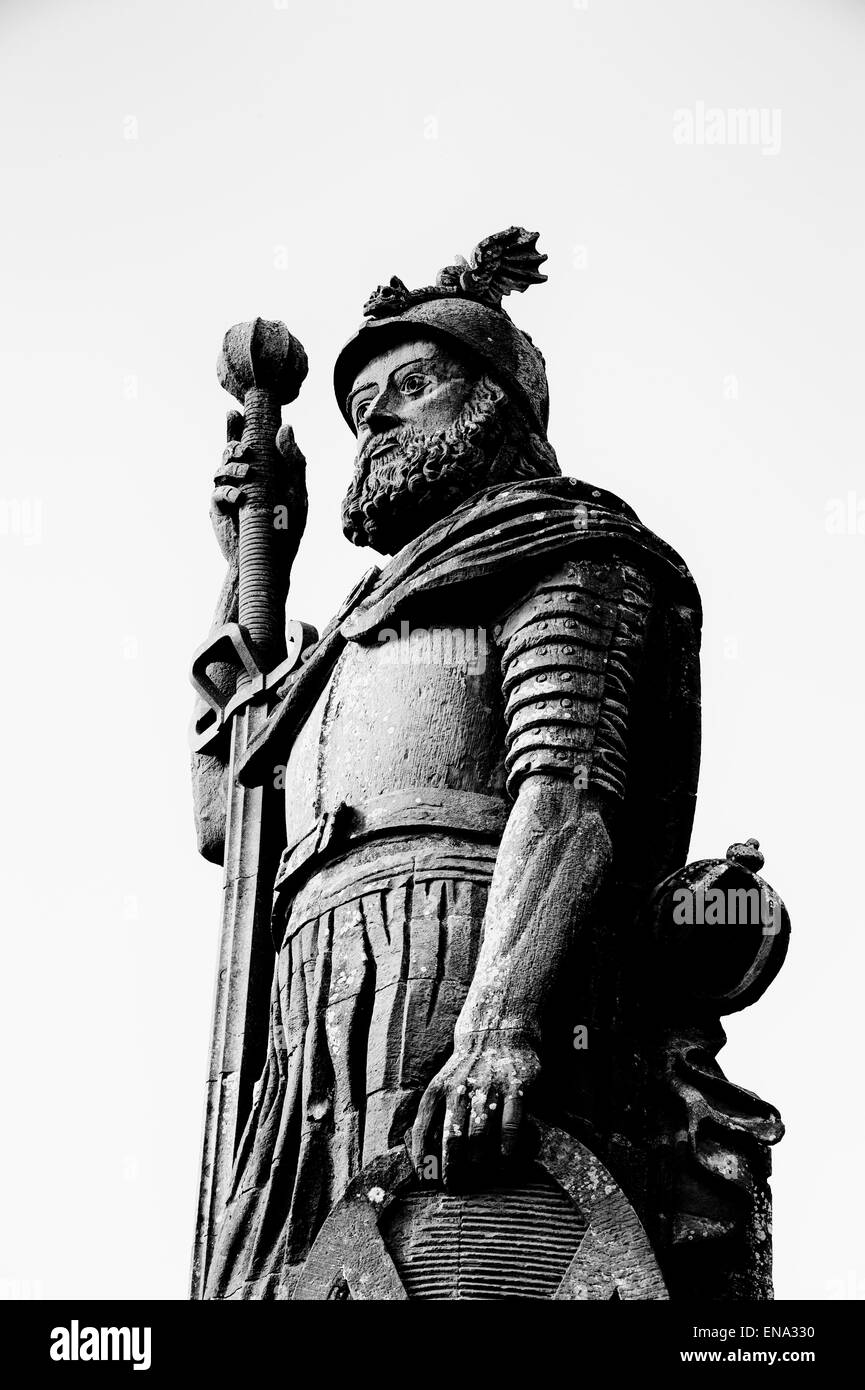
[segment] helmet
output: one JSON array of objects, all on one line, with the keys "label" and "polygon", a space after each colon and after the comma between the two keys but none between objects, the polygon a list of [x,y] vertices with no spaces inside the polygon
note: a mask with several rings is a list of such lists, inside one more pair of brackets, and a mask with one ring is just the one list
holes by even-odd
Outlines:
[{"label": "helmet", "polygon": [[536,251],[537,234],[515,226],[480,241],[469,263],[462,258],[439,273],[435,284],[412,292],[395,276],[387,286],[379,286],[364,306],[364,322],[338,355],[333,375],[338,405],[353,430],[355,426],[346,407],[347,395],[361,367],[395,343],[420,336],[442,341],[488,370],[522,405],[534,425],[545,435],[549,413],[548,386],[543,356],[526,333],[519,329],[502,307],[503,295],[547,280],[537,269],[548,257]]}]

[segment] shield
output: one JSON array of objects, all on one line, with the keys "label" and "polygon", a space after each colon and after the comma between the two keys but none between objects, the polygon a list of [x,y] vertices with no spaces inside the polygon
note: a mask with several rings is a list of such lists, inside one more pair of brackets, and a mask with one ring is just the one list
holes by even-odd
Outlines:
[{"label": "shield", "polygon": [[668,1300],[668,1294],[650,1242],[633,1207],[607,1169],[582,1143],[558,1128],[531,1121],[532,1156],[504,1170],[501,1182],[457,1194],[418,1179],[405,1148],[395,1148],[373,1160],[350,1184],[325,1221],[299,1275],[292,1296],[293,1300],[612,1300]]}]

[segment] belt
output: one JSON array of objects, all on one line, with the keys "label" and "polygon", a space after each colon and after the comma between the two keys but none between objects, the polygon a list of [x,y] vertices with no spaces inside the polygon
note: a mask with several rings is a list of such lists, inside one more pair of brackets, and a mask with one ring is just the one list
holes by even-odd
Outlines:
[{"label": "belt", "polygon": [[503,795],[491,795],[437,788],[426,788],[387,793],[360,805],[341,803],[334,809],[323,813],[282,852],[274,887],[279,899],[295,887],[301,873],[316,862],[332,857],[373,835],[396,831],[422,831],[426,829],[464,833],[497,843],[500,839],[508,816],[509,804]]}]

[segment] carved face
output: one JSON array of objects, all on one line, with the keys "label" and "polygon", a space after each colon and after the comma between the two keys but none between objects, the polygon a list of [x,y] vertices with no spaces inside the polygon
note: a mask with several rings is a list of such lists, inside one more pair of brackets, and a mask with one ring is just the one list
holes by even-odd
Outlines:
[{"label": "carved face", "polygon": [[346,404],[356,425],[358,445],[354,477],[342,504],[343,529],[351,541],[392,554],[490,480],[491,462],[498,452],[504,434],[500,408],[506,395],[491,378],[477,375],[467,364],[433,341],[420,338],[394,346],[365,365],[356,378]]},{"label": "carved face", "polygon": [[372,445],[372,455],[378,457],[397,446],[392,438],[388,444],[387,438],[402,426],[409,425],[426,435],[444,430],[455,421],[467,401],[472,380],[464,366],[446,348],[429,340],[421,339],[399,344],[375,358],[363,368],[356,378],[348,399],[349,410],[357,432],[359,454],[375,435],[379,443]]}]

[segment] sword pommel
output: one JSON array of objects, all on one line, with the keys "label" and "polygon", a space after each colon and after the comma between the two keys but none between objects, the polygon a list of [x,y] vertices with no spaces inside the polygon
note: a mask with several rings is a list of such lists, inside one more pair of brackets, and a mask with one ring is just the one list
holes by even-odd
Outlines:
[{"label": "sword pommel", "polygon": [[252,321],[235,325],[226,332],[217,363],[217,373],[220,385],[242,404],[252,387],[265,391],[282,406],[296,399],[308,371],[308,363],[305,349],[282,322],[256,318]]}]

